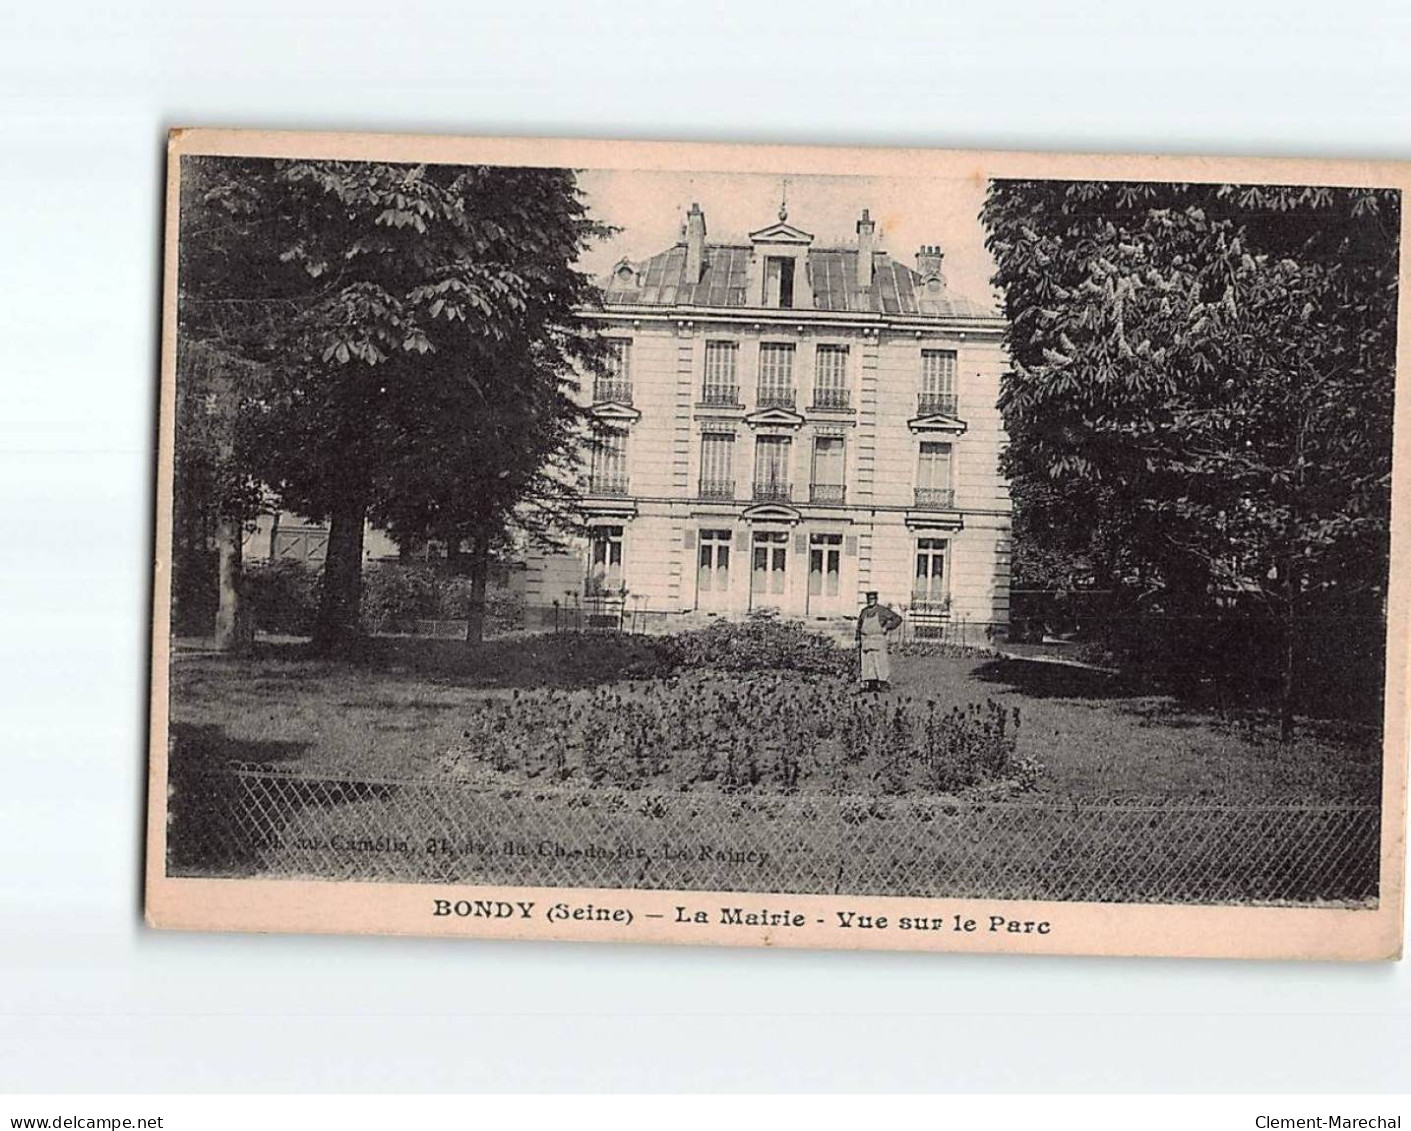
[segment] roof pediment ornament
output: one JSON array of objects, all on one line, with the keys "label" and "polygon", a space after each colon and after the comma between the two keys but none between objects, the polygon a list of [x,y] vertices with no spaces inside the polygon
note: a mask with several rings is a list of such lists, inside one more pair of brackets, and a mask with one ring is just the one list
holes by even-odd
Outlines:
[{"label": "roof pediment ornament", "polygon": [[807,246],[813,242],[814,236],[782,220],[748,234],[751,242],[755,244],[763,243]]}]

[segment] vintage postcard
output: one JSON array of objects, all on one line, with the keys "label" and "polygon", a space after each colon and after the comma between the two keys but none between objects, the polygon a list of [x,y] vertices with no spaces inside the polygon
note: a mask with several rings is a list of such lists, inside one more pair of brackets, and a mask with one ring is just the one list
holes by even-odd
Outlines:
[{"label": "vintage postcard", "polygon": [[146,912],[154,927],[949,951],[1383,959],[1400,956],[1405,888],[1408,529],[1402,237],[1410,167],[1394,164],[193,131],[169,139]]}]

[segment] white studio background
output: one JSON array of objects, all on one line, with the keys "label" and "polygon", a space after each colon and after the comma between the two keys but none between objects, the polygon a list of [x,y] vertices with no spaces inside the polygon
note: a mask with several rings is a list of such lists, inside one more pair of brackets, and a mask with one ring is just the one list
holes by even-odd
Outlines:
[{"label": "white studio background", "polygon": [[140,925],[138,885],[163,142],[168,126],[197,125],[1271,155],[1411,158],[1411,8],[1386,0],[1351,6],[1195,0],[1148,9],[1139,3],[684,3],[650,0],[587,4],[247,0],[237,3],[18,1],[0,14],[0,530],[0,728],[0,1089],[18,1091],[607,1089],[1384,1090],[1411,1087],[1411,967],[874,955],[150,933]]}]

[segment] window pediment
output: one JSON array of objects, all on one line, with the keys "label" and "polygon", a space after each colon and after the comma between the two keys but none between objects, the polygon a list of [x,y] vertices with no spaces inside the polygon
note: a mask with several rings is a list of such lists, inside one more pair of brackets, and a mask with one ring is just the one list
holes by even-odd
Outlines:
[{"label": "window pediment", "polygon": [[621,521],[635,517],[638,512],[635,500],[628,498],[596,496],[590,489],[579,504],[585,515],[585,519],[589,526],[598,525],[610,519]]},{"label": "window pediment", "polygon": [[751,428],[780,428],[799,429],[804,422],[804,417],[795,411],[778,407],[774,407],[747,413],[744,419]]},{"label": "window pediment", "polygon": [[742,516],[746,520],[754,522],[778,522],[792,524],[799,522],[802,516],[800,511],[790,506],[778,503],[765,503],[748,507],[743,511]]},{"label": "window pediment", "polygon": [[629,425],[639,420],[641,416],[640,410],[613,401],[609,401],[593,405],[590,411],[599,419],[622,425]]},{"label": "window pediment", "polygon": [[954,532],[964,528],[963,516],[959,511],[925,512],[909,511],[905,517],[905,526],[914,531],[939,531]]},{"label": "window pediment", "polygon": [[929,413],[915,416],[908,420],[908,427],[914,433],[960,435],[966,432],[968,427],[966,422],[955,416],[942,413]]}]

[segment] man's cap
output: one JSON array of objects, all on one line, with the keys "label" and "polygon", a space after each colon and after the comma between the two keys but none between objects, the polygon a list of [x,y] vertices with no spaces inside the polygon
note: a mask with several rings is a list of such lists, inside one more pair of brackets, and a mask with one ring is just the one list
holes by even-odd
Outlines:
[{"label": "man's cap", "polygon": [[875,598],[879,596],[878,591],[867,591],[865,596],[871,598]]}]

